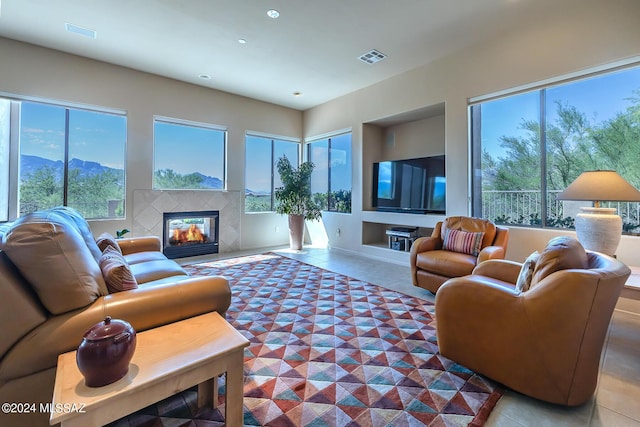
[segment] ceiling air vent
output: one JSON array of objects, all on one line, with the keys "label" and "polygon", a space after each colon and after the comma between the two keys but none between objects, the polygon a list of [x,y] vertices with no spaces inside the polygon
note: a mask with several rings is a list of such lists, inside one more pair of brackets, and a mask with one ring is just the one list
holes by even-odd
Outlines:
[{"label": "ceiling air vent", "polygon": [[378,62],[386,58],[386,55],[378,51],[379,50],[372,49],[359,57],[358,59],[368,64],[373,64]]},{"label": "ceiling air vent", "polygon": [[95,30],[94,30],[69,23],[65,23],[65,27],[66,31],[86,37],[93,39],[97,39],[97,34]]}]

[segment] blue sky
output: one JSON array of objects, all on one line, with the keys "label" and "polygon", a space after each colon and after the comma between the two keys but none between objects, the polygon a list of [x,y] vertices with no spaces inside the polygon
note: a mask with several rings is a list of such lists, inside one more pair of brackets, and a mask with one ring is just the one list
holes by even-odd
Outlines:
[{"label": "blue sky", "polygon": [[[547,121],[553,123],[557,118],[555,101],[560,101],[576,107],[579,111],[585,114],[591,125],[599,124],[614,117],[616,113],[622,112],[633,103],[626,99],[632,96],[634,90],[640,90],[640,66],[629,69],[577,81],[547,89]],[[486,149],[495,157],[500,157],[504,155],[504,151],[500,146],[500,136],[521,136],[525,134],[519,127],[523,119],[530,120],[538,120],[539,102],[539,92],[535,91],[496,100],[482,104],[482,146]]]},{"label": "blue sky", "polygon": [[187,174],[199,172],[205,175],[218,178],[224,181],[224,168],[225,158],[224,147],[225,131],[202,127],[188,126],[162,122],[156,122],[154,128],[154,166],[155,170],[164,169],[172,169],[179,174]]},{"label": "blue sky", "polygon": [[[94,161],[106,166],[123,169],[124,165],[124,153],[126,138],[126,118],[122,116],[79,110],[70,110],[69,123],[69,157],[89,161]],[[65,126],[65,108],[43,104],[28,102],[22,102],[21,135],[20,145],[22,154],[33,155],[53,160],[64,160]]]},{"label": "blue sky", "polygon": [[[352,186],[351,169],[351,132],[331,137],[331,146],[332,150],[331,155],[331,190],[335,191],[343,189],[347,190],[351,190]],[[327,174],[329,169],[328,165],[329,157],[327,151],[328,144],[327,139],[323,139],[311,143],[311,149],[310,160],[315,164],[314,174],[312,177],[312,192],[326,192],[329,181]]]},{"label": "blue sky", "polygon": [[299,144],[296,142],[285,141],[266,137],[261,137],[250,135],[246,135],[246,165],[245,172],[246,182],[245,187],[253,191],[257,191],[267,193],[271,193],[271,167],[272,149],[271,142],[274,141],[273,153],[274,171],[274,187],[277,188],[281,186],[281,182],[278,175],[275,164],[281,156],[286,155],[292,165],[296,167],[298,163],[299,151]]}]

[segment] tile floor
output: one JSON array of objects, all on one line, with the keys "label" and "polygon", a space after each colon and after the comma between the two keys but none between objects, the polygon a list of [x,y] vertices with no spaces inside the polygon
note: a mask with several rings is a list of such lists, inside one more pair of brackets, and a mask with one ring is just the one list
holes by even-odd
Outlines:
[{"label": "tile floor", "polygon": [[[508,390],[498,403],[485,425],[490,427],[551,426],[640,427],[640,314],[616,310],[614,314],[605,345],[599,382],[595,395],[590,401],[579,407],[567,408],[538,401]],[[409,277],[409,267],[363,256],[349,252],[324,248],[305,247],[300,251],[272,247],[271,251],[320,267],[414,296],[433,301],[433,295],[425,290],[412,286]],[[223,258],[266,251],[254,251],[230,254],[221,254],[216,257]]]}]

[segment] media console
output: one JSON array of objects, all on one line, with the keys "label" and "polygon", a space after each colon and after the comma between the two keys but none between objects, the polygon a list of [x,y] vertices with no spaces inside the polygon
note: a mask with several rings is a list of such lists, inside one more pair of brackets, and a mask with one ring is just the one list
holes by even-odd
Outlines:
[{"label": "media console", "polygon": [[392,227],[386,230],[386,234],[388,237],[388,244],[390,249],[401,251],[409,252],[412,244],[418,237],[418,227]]}]

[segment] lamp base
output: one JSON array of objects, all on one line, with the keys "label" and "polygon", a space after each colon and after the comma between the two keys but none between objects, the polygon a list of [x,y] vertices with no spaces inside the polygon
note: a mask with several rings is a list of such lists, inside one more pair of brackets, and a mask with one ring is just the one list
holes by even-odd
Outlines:
[{"label": "lamp base", "polygon": [[578,240],[582,244],[585,249],[598,252],[612,256],[615,254],[621,238],[622,228],[622,220],[620,216],[616,214],[616,208],[601,208],[581,207],[581,213],[577,214],[575,222],[575,227]]}]

